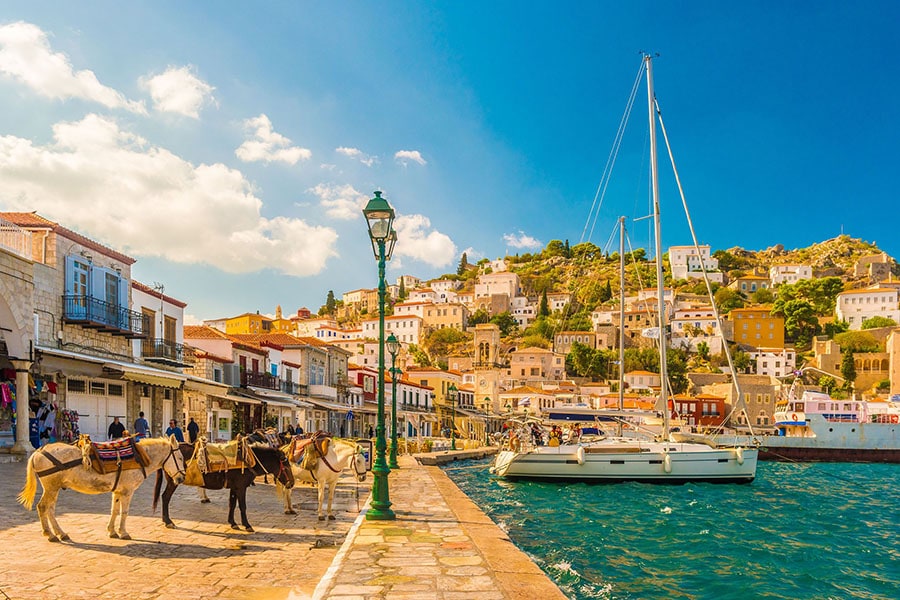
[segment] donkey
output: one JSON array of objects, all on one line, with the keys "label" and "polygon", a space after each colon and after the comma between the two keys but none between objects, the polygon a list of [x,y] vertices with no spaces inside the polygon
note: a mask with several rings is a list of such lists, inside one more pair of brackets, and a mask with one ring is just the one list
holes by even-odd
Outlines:
[{"label": "donkey", "polygon": [[[246,512],[246,489],[253,484],[256,477],[271,474],[279,484],[289,489],[294,486],[294,477],[286,457],[278,450],[266,447],[247,445],[247,450],[253,457],[248,461],[252,466],[245,465],[231,468],[226,470],[209,472],[202,475],[202,485],[198,482],[188,482],[184,484],[209,489],[229,488],[229,505],[228,522],[234,530],[239,528],[234,519],[235,506],[239,506],[242,525],[247,532],[254,531],[248,520]],[[169,516],[169,505],[172,495],[179,484],[166,474],[167,485],[162,494],[162,519],[167,529],[176,527]],[[195,449],[193,444],[181,443],[181,454],[187,460],[194,460]],[[155,512],[160,496],[162,474],[158,474],[154,488],[153,509]]]},{"label": "donkey", "polygon": [[[122,470],[101,474],[88,467],[82,449],[74,445],[59,443],[48,444],[33,454],[28,460],[25,485],[17,500],[30,511],[33,507],[38,479],[44,489],[37,508],[43,534],[50,542],[67,541],[71,538],[61,528],[56,519],[55,512],[59,491],[64,488],[87,494],[97,494],[112,492],[111,512],[107,527],[109,538],[131,539],[125,526],[133,493],[146,478],[146,473],[163,469],[169,479],[181,483],[185,476],[185,461],[178,449],[178,443],[174,436],[167,438],[145,438],[136,443],[148,458],[143,468]],[[116,529],[117,516],[120,521]]]}]

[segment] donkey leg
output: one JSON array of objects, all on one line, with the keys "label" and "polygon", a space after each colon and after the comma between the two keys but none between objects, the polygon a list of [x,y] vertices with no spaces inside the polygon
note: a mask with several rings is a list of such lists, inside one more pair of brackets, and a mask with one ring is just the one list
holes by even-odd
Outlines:
[{"label": "donkey leg", "polygon": [[167,484],[162,496],[162,519],[166,528],[174,529],[175,525],[170,518],[169,513],[169,504],[172,497],[177,486],[171,479],[167,477]]},{"label": "donkey leg", "polygon": [[333,500],[335,494],[337,482],[337,478],[335,478],[329,485],[328,499],[327,516],[328,520],[335,520],[336,517],[334,516],[332,508]]},{"label": "donkey leg", "polygon": [[325,488],[326,485],[324,479],[320,479],[318,485],[318,507],[317,511],[318,515],[318,521],[325,521],[325,514],[323,510],[326,489]]},{"label": "donkey leg", "polygon": [[[254,530],[250,524],[247,517],[246,493],[247,487],[242,487],[237,494],[239,504],[242,523],[246,531],[253,532]],[[252,479],[248,484],[252,483]]]},{"label": "donkey leg", "polygon": [[115,492],[111,494],[111,507],[109,520],[107,526],[108,536],[111,538],[118,538],[119,536],[115,527],[115,521],[121,510],[121,500],[119,492]]},{"label": "donkey leg", "polygon": [[228,522],[232,529],[239,529],[234,519],[234,515],[235,509],[237,502],[237,496],[235,491],[232,487],[229,492],[229,503]]},{"label": "donkey leg", "polygon": [[121,493],[119,510],[120,518],[118,532],[119,539],[128,540],[132,539],[126,529],[126,520],[128,516],[131,502],[133,497],[133,490],[128,490]]},{"label": "donkey leg", "polygon": [[40,500],[37,505],[37,511],[41,525],[42,533],[50,542],[58,542],[65,534],[61,530],[56,522],[53,514],[58,497],[59,489],[50,489],[42,482],[43,488],[43,492]]},{"label": "donkey leg", "polygon": [[211,501],[210,500],[207,495],[206,492],[205,488],[199,487],[198,488],[198,493],[200,500],[201,503],[208,503]]},{"label": "donkey leg", "polygon": [[291,497],[292,489],[284,487],[280,482],[276,480],[276,493],[283,502],[284,504],[284,514],[296,514],[296,512],[291,505],[292,500]]}]

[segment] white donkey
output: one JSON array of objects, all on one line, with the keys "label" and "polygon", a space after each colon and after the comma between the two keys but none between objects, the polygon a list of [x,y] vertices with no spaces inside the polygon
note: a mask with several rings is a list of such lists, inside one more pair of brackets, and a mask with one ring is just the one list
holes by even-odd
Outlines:
[{"label": "white donkey", "polygon": [[[173,435],[168,438],[146,438],[137,443],[145,452],[148,459],[143,469],[129,469],[101,474],[83,464],[84,456],[82,449],[74,445],[55,443],[44,446],[30,457],[27,464],[26,483],[17,500],[30,511],[33,507],[39,478],[43,492],[37,507],[43,534],[52,542],[65,541],[70,539],[57,522],[55,512],[59,491],[64,488],[87,494],[98,494],[112,492],[111,513],[107,528],[110,538],[131,539],[125,526],[133,493],[149,474],[162,468],[179,483],[185,478],[185,465],[178,443]],[[116,526],[116,517],[120,517],[118,530]]]},{"label": "white donkey", "polygon": [[[302,467],[295,452],[296,445],[301,440],[296,440],[282,449],[289,458],[294,476],[296,482],[312,483],[318,486],[318,518],[321,522],[327,518],[331,521],[335,519],[332,509],[333,500],[338,480],[345,469],[351,468],[358,481],[363,482],[367,475],[365,458],[361,446],[355,442],[325,437],[323,450],[315,443],[306,446],[304,451],[317,453],[317,465],[313,471]],[[285,514],[296,514],[291,503],[291,490],[284,487],[276,481],[276,493],[283,498]],[[322,510],[327,490],[328,497],[327,513]]]}]

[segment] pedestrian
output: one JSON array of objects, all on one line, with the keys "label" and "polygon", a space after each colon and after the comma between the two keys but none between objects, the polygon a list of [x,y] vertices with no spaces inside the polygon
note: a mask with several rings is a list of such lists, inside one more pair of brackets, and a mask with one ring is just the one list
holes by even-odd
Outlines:
[{"label": "pedestrian", "polygon": [[125,426],[120,421],[117,415],[113,420],[108,429],[108,439],[113,440],[118,439],[123,437],[125,432]]},{"label": "pedestrian", "polygon": [[167,437],[173,434],[178,442],[185,442],[183,432],[180,427],[178,427],[175,419],[171,419],[169,425],[165,432],[165,436]]},{"label": "pedestrian", "polygon": [[285,437],[289,436],[292,437],[295,435],[295,430],[293,426],[289,421],[284,432]]},{"label": "pedestrian", "polygon": [[195,421],[193,417],[191,417],[188,424],[187,429],[189,436],[189,442],[192,444],[196,443],[199,433],[199,425]]},{"label": "pedestrian", "polygon": [[134,422],[133,428],[134,434],[139,438],[150,437],[150,431],[149,424],[147,420],[143,411],[139,411],[139,416]]},{"label": "pedestrian", "polygon": [[371,438],[369,439],[374,438],[374,430],[372,425],[370,425],[368,429],[369,436],[367,437]]}]

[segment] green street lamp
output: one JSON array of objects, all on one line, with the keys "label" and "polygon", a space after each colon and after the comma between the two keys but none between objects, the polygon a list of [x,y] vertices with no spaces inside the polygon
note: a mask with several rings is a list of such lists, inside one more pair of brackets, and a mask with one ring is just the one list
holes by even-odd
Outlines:
[{"label": "green street lamp", "polygon": [[455,427],[455,412],[458,390],[455,384],[451,383],[449,387],[448,386],[447,396],[452,408],[452,416],[450,432],[451,438],[451,450],[456,450]]},{"label": "green street lamp", "polygon": [[374,191],[375,197],[371,199],[363,210],[367,223],[369,235],[378,265],[379,286],[378,291],[379,313],[378,362],[377,417],[376,430],[375,459],[372,470],[373,474],[372,500],[370,509],[366,514],[366,520],[395,520],[395,514],[390,508],[388,477],[390,470],[385,458],[386,447],[384,413],[384,402],[385,304],[386,287],[385,280],[385,262],[390,259],[397,237],[392,227],[395,214],[387,200],[381,197],[381,191]]},{"label": "green street lamp", "polygon": [[401,345],[392,332],[388,337],[386,341],[387,350],[391,357],[391,367],[390,371],[392,379],[392,427],[391,442],[389,460],[389,468],[392,470],[400,468],[397,461],[398,447],[398,427],[397,404],[397,382],[398,374],[402,371],[396,365],[396,358],[400,350]]}]

